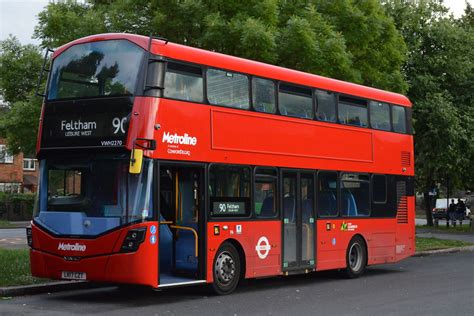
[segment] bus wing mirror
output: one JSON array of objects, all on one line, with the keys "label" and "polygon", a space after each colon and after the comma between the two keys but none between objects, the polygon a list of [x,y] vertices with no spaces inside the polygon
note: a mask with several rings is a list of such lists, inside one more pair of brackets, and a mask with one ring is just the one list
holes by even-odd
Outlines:
[{"label": "bus wing mirror", "polygon": [[131,156],[129,168],[129,173],[132,174],[140,174],[142,169],[143,159],[143,151],[142,149],[134,148],[131,153]]}]

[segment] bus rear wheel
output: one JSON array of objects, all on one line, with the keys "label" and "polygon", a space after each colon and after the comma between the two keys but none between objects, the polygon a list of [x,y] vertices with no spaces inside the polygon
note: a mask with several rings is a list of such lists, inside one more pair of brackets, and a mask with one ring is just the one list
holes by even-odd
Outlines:
[{"label": "bus rear wheel", "polygon": [[359,236],[354,236],[351,240],[349,244],[348,248],[346,252],[346,264],[347,266],[344,275],[349,278],[357,278],[362,275],[365,270],[367,263],[367,251],[364,240]]},{"label": "bus rear wheel", "polygon": [[225,242],[219,249],[215,257],[213,265],[213,278],[214,280],[212,286],[215,293],[219,295],[225,295],[229,294],[234,291],[237,286],[239,282],[241,269],[240,266],[240,258],[238,252],[234,246],[230,243]]}]

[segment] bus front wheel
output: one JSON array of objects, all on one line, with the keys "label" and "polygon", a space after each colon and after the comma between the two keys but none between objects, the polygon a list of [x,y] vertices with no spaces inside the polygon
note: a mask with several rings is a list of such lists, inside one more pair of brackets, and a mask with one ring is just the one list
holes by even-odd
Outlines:
[{"label": "bus front wheel", "polygon": [[348,248],[346,252],[346,262],[347,266],[345,272],[345,276],[349,278],[357,278],[362,275],[365,270],[367,263],[367,251],[364,240],[359,236],[354,236],[351,240],[349,244]]},{"label": "bus front wheel", "polygon": [[213,284],[212,284],[214,292],[220,295],[224,295],[229,294],[234,291],[237,286],[239,282],[240,274],[240,258],[238,252],[234,246],[230,243],[225,242],[219,249],[215,257],[213,265]]}]

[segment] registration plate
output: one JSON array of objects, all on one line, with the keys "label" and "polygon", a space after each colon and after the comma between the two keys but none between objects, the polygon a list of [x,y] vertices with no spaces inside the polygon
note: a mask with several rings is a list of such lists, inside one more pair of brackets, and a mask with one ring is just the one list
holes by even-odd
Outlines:
[{"label": "registration plate", "polygon": [[62,271],[62,279],[75,280],[86,280],[86,273],[84,272],[78,272]]}]

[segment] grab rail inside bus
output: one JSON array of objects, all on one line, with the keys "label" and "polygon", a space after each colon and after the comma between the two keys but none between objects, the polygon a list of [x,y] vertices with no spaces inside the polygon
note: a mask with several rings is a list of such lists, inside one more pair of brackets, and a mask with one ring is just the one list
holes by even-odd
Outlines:
[{"label": "grab rail inside bus", "polygon": [[193,232],[193,234],[195,238],[195,253],[196,259],[198,256],[198,235],[196,230],[190,227],[181,226],[175,225],[170,225],[170,227],[176,229],[187,230]]}]

